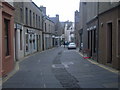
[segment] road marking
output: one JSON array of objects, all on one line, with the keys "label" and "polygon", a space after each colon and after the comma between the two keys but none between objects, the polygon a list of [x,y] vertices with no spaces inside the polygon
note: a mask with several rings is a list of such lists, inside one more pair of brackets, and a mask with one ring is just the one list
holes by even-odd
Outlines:
[{"label": "road marking", "polygon": [[68,65],[63,63],[63,64],[65,68],[69,68],[69,66]]},{"label": "road marking", "polygon": [[55,65],[52,65],[53,68],[55,68]]},{"label": "road marking", "polygon": [[63,67],[69,68],[69,65],[75,64],[72,62],[64,62],[61,64],[65,66]]},{"label": "road marking", "polygon": [[[96,65],[109,71],[114,73],[119,74],[119,71],[114,69],[110,67],[104,66],[106,65],[101,64],[89,59],[85,59],[87,60],[91,63]],[[79,51],[78,53],[83,57],[83,56]]]},{"label": "road marking", "polygon": [[44,88],[46,88],[46,85],[44,83]]},{"label": "road marking", "polygon": [[41,60],[38,60],[39,64]]},{"label": "road marking", "polygon": [[43,75],[42,71],[41,73],[41,77]]}]

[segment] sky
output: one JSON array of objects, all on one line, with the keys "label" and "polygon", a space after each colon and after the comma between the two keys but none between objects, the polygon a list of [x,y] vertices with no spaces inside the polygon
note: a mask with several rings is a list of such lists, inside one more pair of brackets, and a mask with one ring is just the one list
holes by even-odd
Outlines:
[{"label": "sky", "polygon": [[37,6],[42,6],[46,7],[46,11],[47,15],[49,15],[51,17],[55,17],[57,13],[58,14],[59,14],[60,21],[67,21],[68,20],[74,22],[74,12],[79,9],[79,1],[81,0],[31,0],[37,4]]}]

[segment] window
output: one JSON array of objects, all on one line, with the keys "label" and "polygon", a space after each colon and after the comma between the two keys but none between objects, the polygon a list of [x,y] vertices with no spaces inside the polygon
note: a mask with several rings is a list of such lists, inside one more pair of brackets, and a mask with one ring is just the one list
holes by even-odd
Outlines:
[{"label": "window", "polygon": [[33,40],[34,46],[34,50],[35,48],[35,34]]},{"label": "window", "polygon": [[28,52],[28,31],[27,29],[26,38],[26,52]]},{"label": "window", "polygon": [[25,12],[26,18],[26,25],[28,25],[28,8],[26,8],[26,14]]},{"label": "window", "polygon": [[9,31],[10,21],[6,19],[4,19],[5,31],[4,40],[5,38],[5,55],[8,56],[10,55],[9,50]]},{"label": "window", "polygon": [[23,10],[24,9],[20,8],[20,19],[22,23],[23,21]]},{"label": "window", "polygon": [[45,33],[46,31],[46,22],[45,24]]},{"label": "window", "polygon": [[49,34],[50,32],[50,23],[49,25]]},{"label": "window", "polygon": [[39,45],[41,49],[41,36],[39,34]]},{"label": "window", "polygon": [[30,27],[32,24],[32,20],[31,9],[30,12]]},{"label": "window", "polygon": [[20,50],[22,50],[22,30],[20,30]]},{"label": "window", "polygon": [[33,27],[35,27],[35,13],[33,11]]},{"label": "window", "polygon": [[36,29],[37,27],[37,23],[38,25],[37,20],[37,13],[36,16]]},{"label": "window", "polygon": [[40,15],[39,17],[39,29],[40,27]]}]

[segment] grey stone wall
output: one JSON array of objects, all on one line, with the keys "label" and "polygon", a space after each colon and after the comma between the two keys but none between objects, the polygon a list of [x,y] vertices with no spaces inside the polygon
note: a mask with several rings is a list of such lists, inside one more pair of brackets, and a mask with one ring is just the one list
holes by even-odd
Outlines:
[{"label": "grey stone wall", "polygon": [[[32,25],[31,26],[35,28],[39,28],[39,29],[42,29],[42,12],[39,7],[38,7],[33,3],[32,2],[24,2],[24,23],[25,23],[26,17],[25,17],[26,14],[25,13],[25,9],[28,8],[28,26],[30,26],[30,19],[29,18],[30,18],[30,10],[31,10],[32,16],[31,17],[32,17],[31,21],[32,21]],[[33,20],[33,12],[35,14],[35,20]],[[40,17],[40,26],[39,26],[39,17]],[[37,25],[36,25],[36,20],[37,20]],[[37,15],[37,19],[36,19],[36,15]],[[33,22],[33,21],[35,21]],[[34,22],[35,22],[35,23]],[[35,25],[34,25],[35,24]]]}]

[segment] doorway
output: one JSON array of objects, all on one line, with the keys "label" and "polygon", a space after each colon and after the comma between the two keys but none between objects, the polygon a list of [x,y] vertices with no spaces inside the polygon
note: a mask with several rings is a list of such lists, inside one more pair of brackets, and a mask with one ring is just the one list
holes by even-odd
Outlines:
[{"label": "doorway", "polygon": [[107,26],[107,63],[112,63],[112,23],[108,23]]}]

